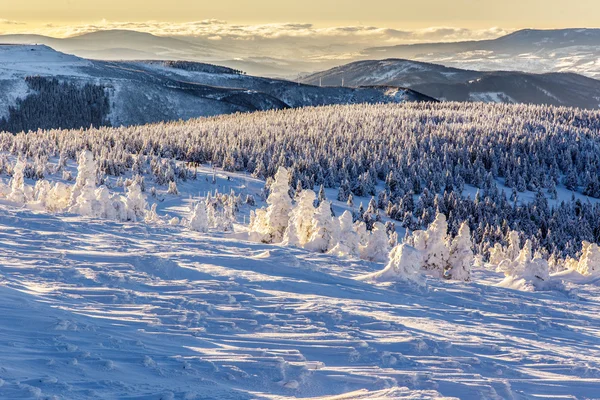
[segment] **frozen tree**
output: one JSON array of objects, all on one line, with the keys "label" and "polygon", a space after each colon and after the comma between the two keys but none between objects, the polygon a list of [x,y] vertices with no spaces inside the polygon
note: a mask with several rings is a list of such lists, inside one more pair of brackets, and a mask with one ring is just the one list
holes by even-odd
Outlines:
[{"label": "frozen tree", "polygon": [[[83,190],[95,190],[96,184],[96,164],[90,150],[82,150],[79,155],[78,160],[78,170],[75,185],[72,187],[69,205],[71,207],[75,206]],[[71,212],[77,212],[76,210]]]},{"label": "frozen tree", "polygon": [[443,276],[448,279],[467,281],[471,281],[471,270],[474,260],[474,255],[472,250],[471,233],[467,222],[463,222],[460,227],[457,236],[452,241],[450,247],[448,265]]},{"label": "frozen tree", "polygon": [[360,239],[358,233],[355,231],[353,221],[352,215],[349,211],[345,211],[339,218],[340,231],[338,242],[332,250],[331,248],[331,253],[342,256],[358,256],[360,253]]},{"label": "frozen tree", "polygon": [[490,249],[489,256],[489,261],[490,265],[494,266],[498,266],[506,257],[505,250],[501,244],[496,242],[492,249]]},{"label": "frozen tree", "polygon": [[520,242],[519,233],[515,231],[510,231],[508,239],[508,247],[505,253],[505,257],[510,260],[514,260],[519,256],[521,247],[520,246]]},{"label": "frozen tree", "polygon": [[410,245],[404,244],[400,244],[393,248],[389,255],[389,260],[387,266],[381,271],[364,277],[368,280],[378,281],[407,282],[419,285],[424,285],[425,280],[421,273],[422,265],[423,267],[422,253]]},{"label": "frozen tree", "polygon": [[[96,217],[113,220],[117,219],[117,213],[111,197],[110,192],[105,186],[96,189],[95,194],[95,206],[94,204],[95,211],[94,213]],[[86,189],[82,190],[82,194],[86,192]],[[81,194],[78,199],[78,203],[79,205],[79,200],[82,196]]]},{"label": "frozen tree", "polygon": [[331,216],[330,205],[329,201],[323,200],[315,212],[313,218],[313,232],[305,247],[310,250],[320,252],[326,252],[334,248],[338,242],[340,232],[339,221]]},{"label": "frozen tree", "polygon": [[139,183],[135,180],[127,189],[127,194],[125,200],[126,220],[133,221],[143,221],[145,216],[146,210],[147,205],[145,197],[142,192]]},{"label": "frozen tree", "polygon": [[174,181],[170,181],[169,184],[167,193],[170,194],[174,195],[178,195],[179,193],[176,182]]},{"label": "frozen tree", "polygon": [[379,222],[375,222],[367,243],[362,252],[362,258],[370,261],[385,262],[388,258],[390,249],[389,246],[389,239],[384,225]]},{"label": "frozen tree", "polygon": [[267,199],[268,206],[266,210],[259,212],[258,209],[255,214],[250,227],[250,231],[258,235],[261,241],[268,243],[272,243],[281,242],[288,224],[292,208],[292,201],[289,195],[289,173],[284,167],[280,167],[275,175],[275,179],[271,186],[269,196]]},{"label": "frozen tree", "polygon": [[314,191],[307,189],[300,192],[298,197],[298,201],[291,214],[285,234],[284,243],[287,244],[301,247],[305,246],[312,236],[314,228],[313,227],[313,217],[316,210],[314,206],[316,198]]},{"label": "frozen tree", "polygon": [[438,277],[442,277],[448,263],[449,257],[449,253],[447,233],[448,227],[446,218],[444,214],[438,213],[433,221],[426,231],[415,231],[409,239],[409,243],[423,253],[423,267]]},{"label": "frozen tree", "polygon": [[326,200],[326,196],[324,187],[325,186],[321,185],[318,194],[318,202],[319,204],[324,201]]},{"label": "frozen tree", "polygon": [[17,161],[13,170],[13,174],[12,178],[10,182],[10,192],[8,196],[9,200],[20,204],[24,204],[27,200],[26,196],[26,192],[24,179],[24,175],[25,161],[20,158]]},{"label": "frozen tree", "polygon": [[600,247],[596,244],[585,241],[583,244],[583,248],[581,258],[580,258],[576,268],[578,272],[584,275],[589,275],[596,274],[600,272]]},{"label": "frozen tree", "polygon": [[209,224],[207,212],[206,207],[206,203],[203,201],[198,201],[195,205],[191,215],[189,219],[189,228],[194,231],[201,232],[205,233],[208,232]]}]

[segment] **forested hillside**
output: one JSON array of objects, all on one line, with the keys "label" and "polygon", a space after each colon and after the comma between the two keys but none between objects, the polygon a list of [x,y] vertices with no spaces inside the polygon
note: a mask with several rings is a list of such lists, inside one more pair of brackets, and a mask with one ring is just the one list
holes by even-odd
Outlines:
[{"label": "forested hillside", "polygon": [[31,92],[27,97],[17,99],[16,105],[9,107],[7,117],[0,118],[0,131],[17,132],[35,131],[39,129],[51,129],[57,127],[62,127],[66,129],[73,129],[106,126],[110,125],[108,115],[110,111],[109,96],[106,89],[102,86],[89,83],[79,84],[66,82],[62,82],[55,78],[47,78],[35,76],[24,78]]},{"label": "forested hillside", "polygon": [[[425,104],[337,106],[226,116],[191,121],[126,128],[104,128],[85,131],[48,131],[30,135],[1,135],[0,149],[18,155],[28,148],[30,177],[43,176],[47,157],[75,158],[80,149],[91,148],[96,156],[101,174],[117,176],[140,168],[141,156],[147,157],[152,173],[159,182],[181,179],[187,176],[173,165],[165,165],[157,160],[168,159],[198,163],[210,163],[227,171],[245,171],[261,178],[271,178],[281,165],[290,170],[292,188],[336,188],[338,200],[352,202],[352,196],[372,196],[371,204],[355,205],[354,220],[365,220],[368,228],[385,214],[410,231],[429,226],[438,211],[447,215],[450,233],[456,234],[462,221],[468,220],[477,251],[486,257],[495,243],[506,244],[511,230],[521,232],[522,238],[531,238],[533,249],[555,257],[576,256],[583,241],[596,242],[600,240],[600,207],[594,199],[600,197],[599,166],[598,162],[600,113],[567,108],[449,103]],[[0,170],[5,170],[9,164],[4,157]]]}]

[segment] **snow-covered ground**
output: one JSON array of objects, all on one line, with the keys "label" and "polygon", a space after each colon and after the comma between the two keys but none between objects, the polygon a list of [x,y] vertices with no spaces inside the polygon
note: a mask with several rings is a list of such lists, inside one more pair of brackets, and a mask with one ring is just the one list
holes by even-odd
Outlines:
[{"label": "snow-covered ground", "polygon": [[[465,399],[595,398],[600,387],[600,299],[599,278],[580,279],[563,274],[567,285],[559,291],[523,292],[497,286],[505,276],[482,268],[474,270],[472,284],[429,279],[425,288],[401,284],[375,284],[359,278],[382,269],[383,264],[313,253],[301,249],[248,242],[240,224],[234,233],[195,233],[182,226],[115,222],[15,207],[5,200],[0,205],[0,398],[124,399],[235,399],[313,397],[344,399],[388,399],[454,397]],[[218,173],[213,185],[211,170],[202,168],[197,179],[178,184],[179,197],[159,191],[159,215],[187,216],[189,202],[211,190],[257,193],[263,182],[240,174]],[[237,220],[242,222],[249,209],[245,205]]]}]

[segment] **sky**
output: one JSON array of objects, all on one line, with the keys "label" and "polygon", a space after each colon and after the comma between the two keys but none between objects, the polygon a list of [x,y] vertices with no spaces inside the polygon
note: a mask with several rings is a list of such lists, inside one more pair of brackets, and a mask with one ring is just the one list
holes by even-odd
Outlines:
[{"label": "sky", "polygon": [[313,42],[321,46],[340,46],[344,48],[426,42],[490,39],[524,28],[598,27],[600,11],[600,0],[351,0],[167,0],[0,0],[0,34],[21,33],[34,33],[57,37],[68,37],[99,30],[116,29],[129,29],[165,36],[192,36],[200,39],[229,41],[252,40],[256,42],[279,41],[287,46],[295,41]]}]

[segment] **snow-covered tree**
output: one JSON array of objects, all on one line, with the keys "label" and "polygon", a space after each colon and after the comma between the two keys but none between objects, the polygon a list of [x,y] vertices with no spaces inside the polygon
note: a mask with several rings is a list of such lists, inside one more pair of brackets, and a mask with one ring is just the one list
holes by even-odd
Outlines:
[{"label": "snow-covered tree", "polygon": [[10,192],[7,198],[11,201],[21,204],[25,203],[27,199],[24,178],[24,174],[25,162],[23,159],[19,158],[16,163],[13,170],[13,174],[12,178],[10,182]]},{"label": "snow-covered tree", "polygon": [[[72,188],[69,202],[69,206],[72,207],[76,205],[79,197],[84,189],[88,191],[95,190],[96,184],[96,164],[94,160],[93,155],[90,150],[83,150],[79,153],[78,162],[78,167],[77,176],[75,184]],[[77,212],[76,210],[71,212]]]},{"label": "snow-covered tree", "polygon": [[584,275],[589,275],[596,274],[600,272],[600,248],[597,244],[584,241],[583,244],[582,254],[577,264],[577,271]]},{"label": "snow-covered tree", "polygon": [[205,233],[208,232],[209,226],[206,204],[204,201],[200,201],[195,204],[192,213],[189,219],[189,228],[194,231],[201,232]]},{"label": "snow-covered tree", "polygon": [[288,224],[292,208],[292,201],[289,195],[289,174],[286,168],[280,167],[275,175],[275,179],[271,186],[269,196],[267,199],[268,208],[263,212],[256,212],[249,230],[259,235],[261,241],[268,243],[274,243],[281,242]]},{"label": "snow-covered tree", "polygon": [[471,270],[474,260],[474,255],[472,250],[471,233],[467,222],[463,222],[460,227],[457,236],[452,241],[450,247],[448,265],[443,276],[448,279],[467,281],[471,281]]},{"label": "snow-covered tree", "polygon": [[375,222],[366,246],[363,247],[361,254],[361,258],[371,261],[381,262],[385,262],[388,258],[390,250],[389,245],[389,239],[384,225],[379,222]]},{"label": "snow-covered tree", "polygon": [[305,247],[310,250],[320,252],[326,252],[334,248],[337,243],[338,243],[340,231],[339,221],[331,216],[330,205],[329,201],[323,200],[315,212],[313,218],[313,232]]},{"label": "snow-covered tree", "polygon": [[313,225],[313,219],[316,209],[314,205],[316,198],[314,191],[309,189],[303,190],[299,193],[297,204],[293,209],[288,223],[288,227],[285,232],[284,237],[284,244],[302,247],[305,246],[312,236],[314,228]]},{"label": "snow-covered tree", "polygon": [[421,273],[423,262],[423,257],[421,252],[410,245],[404,244],[399,244],[390,251],[388,265],[381,271],[367,276],[366,279],[376,281],[401,281],[408,282],[422,286],[425,282],[425,279]]},{"label": "snow-covered tree", "polygon": [[125,200],[126,220],[133,221],[144,221],[147,205],[146,199],[141,190],[140,184],[135,180],[127,189],[127,194]]},{"label": "snow-covered tree", "polygon": [[358,233],[355,231],[353,221],[352,214],[347,210],[339,217],[340,233],[338,242],[332,250],[331,248],[331,253],[342,256],[356,256],[360,255],[360,239]]},{"label": "snow-covered tree", "polygon": [[442,277],[448,264],[449,256],[448,236],[447,234],[448,226],[446,218],[444,214],[438,213],[433,221],[426,231],[415,231],[409,239],[409,244],[413,245],[418,250],[422,252],[423,256],[423,265],[425,269],[429,271],[434,275],[438,277]]}]

